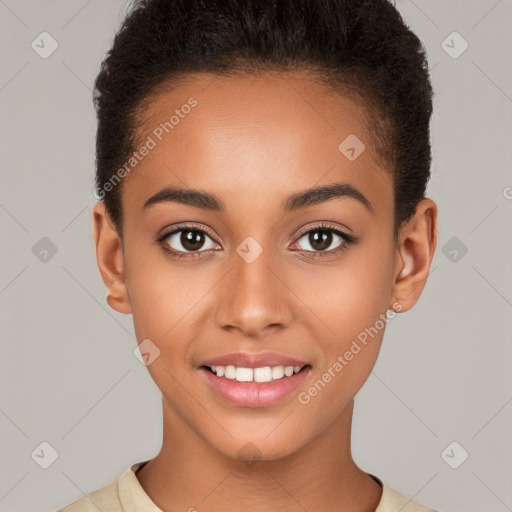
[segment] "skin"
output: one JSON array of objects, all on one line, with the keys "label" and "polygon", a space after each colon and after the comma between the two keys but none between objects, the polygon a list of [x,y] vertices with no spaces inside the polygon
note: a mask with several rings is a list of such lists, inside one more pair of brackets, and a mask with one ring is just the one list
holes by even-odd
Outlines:
[{"label": "skin", "polygon": [[[132,314],[138,343],[149,338],[162,352],[147,368],[162,394],[164,433],[161,451],[136,475],[148,495],[162,510],[245,511],[374,511],[383,491],[352,459],[350,441],[354,398],[375,365],[384,333],[384,328],[305,406],[296,396],[311,387],[364,330],[393,307],[402,313],[415,306],[424,288],[437,242],[437,205],[429,198],[420,202],[412,219],[401,228],[396,246],[393,239],[394,196],[389,171],[380,163],[370,139],[365,108],[356,99],[335,95],[302,72],[261,76],[222,77],[203,74],[192,75],[173,89],[155,95],[139,131],[141,141],[192,96],[198,104],[133,170],[122,182],[123,233],[121,237],[101,202],[94,206],[93,229],[99,270],[107,287],[109,305],[118,312]],[[210,389],[198,367],[208,358],[239,351],[258,353],[273,351],[307,361],[312,370],[299,390],[275,405],[255,409],[229,404]],[[338,197],[284,215],[280,205],[291,195],[312,187],[335,182],[351,183],[371,202],[373,212],[352,197]],[[173,259],[155,239],[183,221],[208,230],[198,256]],[[215,212],[173,202],[161,202],[143,210],[144,202],[167,185],[198,189],[220,197],[226,210]],[[355,236],[358,241],[334,252],[346,242],[333,233],[327,256],[313,258],[311,254],[323,252],[299,231],[317,228],[323,222]],[[337,147],[350,134],[356,134],[367,149],[352,162]],[[252,236],[264,251],[249,264],[235,250],[247,236]],[[176,251],[185,251],[178,237],[166,240]]]}]

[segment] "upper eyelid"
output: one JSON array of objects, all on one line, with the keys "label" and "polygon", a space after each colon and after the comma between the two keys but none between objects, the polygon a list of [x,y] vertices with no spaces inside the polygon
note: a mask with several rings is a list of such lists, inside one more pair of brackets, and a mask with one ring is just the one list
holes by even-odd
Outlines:
[{"label": "upper eyelid", "polygon": [[203,232],[211,238],[213,239],[213,236],[207,228],[195,226],[192,224],[189,225],[179,225],[175,227],[168,230],[164,230],[163,234],[157,238],[160,240],[164,240],[172,235],[177,233],[177,232],[189,230],[191,231],[194,230],[198,231]]},{"label": "upper eyelid", "polygon": [[[206,228],[196,226],[192,224],[188,225],[179,225],[164,232],[160,237],[166,237],[177,232],[184,230],[193,230],[202,231],[209,235],[211,235],[210,231]],[[327,225],[328,226],[318,224],[304,228],[300,230],[297,236],[302,236],[307,233],[311,231],[325,229],[323,230],[328,230],[337,231],[345,235],[345,232],[340,228],[336,227]],[[320,223],[325,221],[319,221]]]},{"label": "upper eyelid", "polygon": [[340,235],[345,236],[348,238],[351,236],[347,233],[341,228],[328,225],[321,225],[322,221],[317,225],[310,226],[299,231],[299,232],[297,236],[300,237],[312,231],[316,231],[323,230],[332,231],[337,233]]}]

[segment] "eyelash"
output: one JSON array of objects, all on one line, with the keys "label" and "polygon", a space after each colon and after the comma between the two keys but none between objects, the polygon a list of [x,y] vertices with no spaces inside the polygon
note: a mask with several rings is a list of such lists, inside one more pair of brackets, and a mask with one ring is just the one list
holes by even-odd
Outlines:
[{"label": "eyelash", "polygon": [[[357,238],[346,233],[337,228],[322,223],[316,226],[308,228],[300,232],[295,243],[300,240],[303,236],[315,231],[328,231],[334,233],[343,239],[343,243],[336,248],[326,251],[303,251],[311,254],[311,259],[319,258],[335,254],[346,250],[348,246],[357,242]],[[168,247],[164,242],[172,235],[182,231],[195,231],[206,234],[212,239],[212,235],[203,228],[189,224],[180,225],[170,231],[166,232],[155,241],[167,252],[174,258],[180,259],[184,257],[189,258],[194,258],[201,257],[201,254],[212,250],[212,249],[200,251],[192,252],[177,251]]]}]

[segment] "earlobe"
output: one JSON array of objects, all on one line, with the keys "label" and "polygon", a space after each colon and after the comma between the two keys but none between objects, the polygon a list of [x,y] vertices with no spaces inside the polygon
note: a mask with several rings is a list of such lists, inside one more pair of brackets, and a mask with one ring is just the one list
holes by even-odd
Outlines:
[{"label": "earlobe", "polygon": [[99,271],[108,291],[107,296],[107,303],[116,311],[127,314],[131,313],[131,307],[128,294],[124,263],[123,249],[120,237],[106,209],[104,203],[99,202],[94,205],[92,223],[93,238],[96,246],[96,256]]},{"label": "earlobe", "polygon": [[404,312],[412,308],[419,299],[426,283],[437,243],[437,206],[431,199],[427,198],[419,202],[414,215],[401,230],[398,245],[395,263],[395,275],[392,295],[395,302],[401,305],[400,311]]}]

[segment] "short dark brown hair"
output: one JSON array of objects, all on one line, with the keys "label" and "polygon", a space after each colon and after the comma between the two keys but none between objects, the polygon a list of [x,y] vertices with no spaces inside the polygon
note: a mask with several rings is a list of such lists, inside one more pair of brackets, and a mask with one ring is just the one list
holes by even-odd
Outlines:
[{"label": "short dark brown hair", "polygon": [[400,225],[411,218],[419,201],[423,199],[430,175],[431,155],[429,127],[433,95],[424,48],[420,40],[408,27],[395,7],[387,0],[135,0],[131,5],[102,64],[95,82],[94,99],[98,122],[96,141],[96,195],[103,200],[120,233],[122,228],[121,183],[105,194],[105,185],[133,152],[143,104],[159,86],[179,81],[180,77],[196,72],[230,75],[242,72],[288,71],[307,70],[342,94],[357,94],[367,108],[371,134],[376,150],[390,172],[394,188],[395,237]]}]

